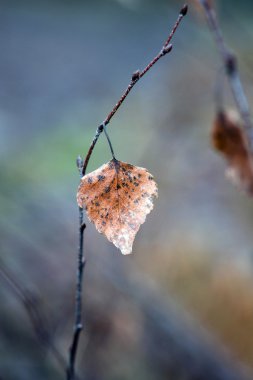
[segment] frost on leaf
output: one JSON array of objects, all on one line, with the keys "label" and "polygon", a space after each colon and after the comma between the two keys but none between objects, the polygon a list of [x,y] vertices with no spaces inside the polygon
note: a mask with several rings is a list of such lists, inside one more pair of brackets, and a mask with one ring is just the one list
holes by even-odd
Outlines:
[{"label": "frost on leaf", "polygon": [[144,168],[138,167],[113,159],[96,170],[84,176],[81,181],[77,194],[77,201],[79,206],[86,209],[89,220],[94,223],[98,231],[106,236],[115,246],[121,250],[122,254],[128,254],[132,252],[132,246],[135,236],[139,229],[140,225],[144,223],[146,216],[153,208],[153,199],[158,196],[157,186],[152,175]]},{"label": "frost on leaf", "polygon": [[252,196],[253,194],[253,164],[251,155],[248,149],[247,140],[238,120],[234,114],[227,112],[220,112],[216,117],[213,127],[212,134],[212,145],[218,152],[224,156],[228,164],[226,174],[229,179]]}]

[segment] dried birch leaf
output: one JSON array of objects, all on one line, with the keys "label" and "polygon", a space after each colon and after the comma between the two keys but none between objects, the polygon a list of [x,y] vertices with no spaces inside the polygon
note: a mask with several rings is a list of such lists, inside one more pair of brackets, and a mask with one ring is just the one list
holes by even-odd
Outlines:
[{"label": "dried birch leaf", "polygon": [[144,223],[146,216],[153,208],[153,199],[158,196],[157,186],[152,175],[144,168],[138,167],[113,159],[91,173],[84,176],[81,180],[77,195],[78,206],[86,209],[89,220],[94,223],[98,231],[106,236],[115,246],[121,250],[122,254],[130,254],[132,251],[132,246],[135,236],[139,229],[140,225]]},{"label": "dried birch leaf", "polygon": [[213,146],[218,152],[224,156],[228,164],[226,172],[227,177],[233,182],[248,193],[249,195],[253,195],[253,164],[251,155],[248,150],[247,141],[244,133],[240,126],[240,123],[237,117],[231,112],[221,112],[217,114],[214,124],[211,137]]}]

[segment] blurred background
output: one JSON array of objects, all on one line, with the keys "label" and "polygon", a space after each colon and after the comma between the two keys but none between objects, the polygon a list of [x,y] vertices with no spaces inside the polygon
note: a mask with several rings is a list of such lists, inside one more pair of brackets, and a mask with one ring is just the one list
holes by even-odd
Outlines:
[{"label": "blurred background", "polygon": [[[173,39],[174,50],[156,65],[136,86],[108,128],[117,159],[145,167],[154,175],[159,187],[159,196],[154,209],[137,235],[132,255],[125,257],[88,223],[85,232],[85,255],[87,260],[84,279],[84,329],[78,354],[77,367],[80,379],[159,379],[248,379],[253,377],[253,201],[227,181],[224,175],[226,164],[210,147],[209,135],[214,115],[213,89],[221,64],[204,18],[195,1],[189,1],[189,12]],[[22,1],[0,0],[0,174],[1,178],[0,199],[1,250],[0,267],[0,379],[36,380],[65,378],[64,370],[73,329],[76,267],[78,239],[78,212],[76,194],[79,178],[75,162],[77,154],[85,155],[97,127],[109,112],[129,82],[132,72],[145,66],[161,48],[183,4],[179,1],[165,0]],[[253,104],[253,1],[216,1],[217,10],[226,41],[238,55],[241,76],[250,104]],[[111,159],[105,136],[101,136],[88,167],[89,172]],[[227,106],[234,106],[229,88],[225,83],[225,95]]]}]

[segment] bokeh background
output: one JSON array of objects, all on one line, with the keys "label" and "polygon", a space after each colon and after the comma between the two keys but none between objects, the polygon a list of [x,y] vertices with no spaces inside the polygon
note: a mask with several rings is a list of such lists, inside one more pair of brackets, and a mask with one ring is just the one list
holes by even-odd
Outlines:
[{"label": "bokeh background", "polygon": [[[173,40],[173,52],[160,61],[136,86],[108,128],[117,159],[148,168],[158,182],[159,196],[154,209],[137,235],[132,255],[125,257],[88,223],[85,233],[85,255],[87,260],[84,282],[84,329],[78,354],[77,368],[80,379],[176,379],[241,379],[253,377],[253,201],[229,183],[224,176],[225,162],[210,149],[209,135],[214,113],[213,89],[221,63],[204,19],[195,2],[189,1],[190,10]],[[0,264],[0,379],[22,380],[65,379],[64,368],[73,331],[75,283],[78,237],[78,211],[75,198],[79,179],[75,163],[78,154],[84,156],[97,127],[109,112],[127,85],[133,71],[146,65],[160,49],[174,22],[182,5],[180,1],[160,0],[26,1],[0,0],[0,173],[1,177],[0,198],[1,251]],[[253,5],[251,1],[222,0],[215,3],[226,41],[238,55],[241,75],[250,104],[253,104]],[[89,165],[90,171],[111,159],[106,139],[101,136]],[[233,107],[233,99],[225,82],[225,99],[229,107]]]}]

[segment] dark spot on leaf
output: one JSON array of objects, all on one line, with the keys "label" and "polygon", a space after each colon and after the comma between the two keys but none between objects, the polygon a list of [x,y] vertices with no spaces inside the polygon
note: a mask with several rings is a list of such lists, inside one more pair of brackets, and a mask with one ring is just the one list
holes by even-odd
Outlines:
[{"label": "dark spot on leaf", "polygon": [[89,176],[87,180],[89,184],[92,184],[93,183],[93,179],[90,177]]},{"label": "dark spot on leaf", "polygon": [[103,181],[105,178],[105,176],[103,175],[98,175],[97,177],[99,181]]}]

